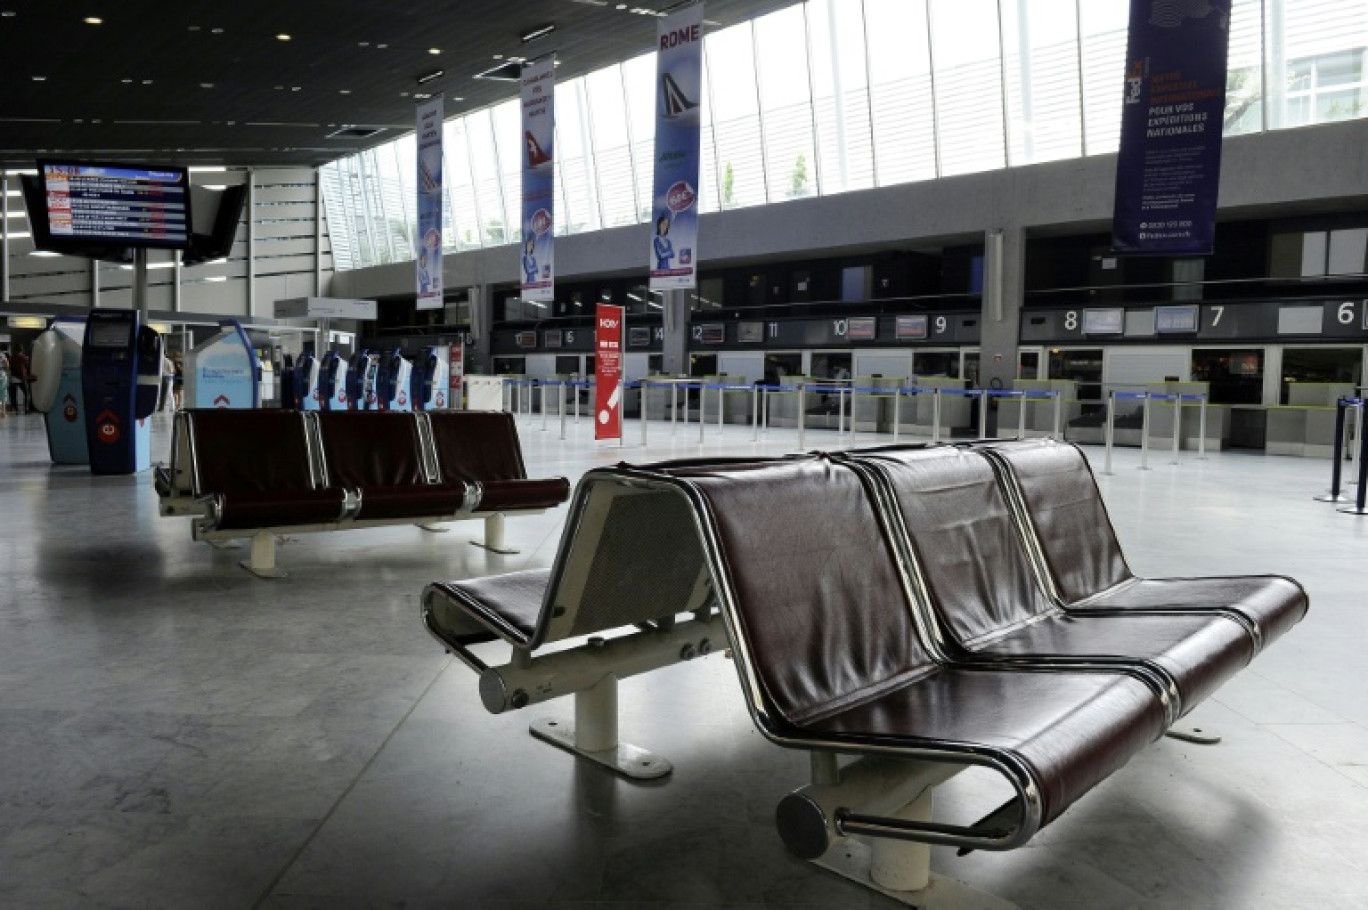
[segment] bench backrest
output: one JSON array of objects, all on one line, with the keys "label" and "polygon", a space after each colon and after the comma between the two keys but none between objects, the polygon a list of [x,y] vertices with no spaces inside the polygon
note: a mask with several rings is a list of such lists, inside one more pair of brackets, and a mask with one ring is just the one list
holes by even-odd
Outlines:
[{"label": "bench backrest", "polygon": [[513,415],[505,412],[461,411],[425,411],[430,423],[435,448],[437,465],[442,481],[448,483],[526,479],[526,472]]},{"label": "bench backrest", "polygon": [[405,412],[344,411],[319,411],[310,415],[318,424],[325,471],[329,487],[364,488],[413,486],[429,483],[423,448],[416,415]]},{"label": "bench backrest", "polygon": [[304,413],[280,410],[198,409],[183,412],[194,464],[194,491],[197,496],[215,493],[269,493],[312,489],[317,486],[316,471]]},{"label": "bench backrest", "polygon": [[989,461],[979,452],[955,446],[926,449],[846,453],[849,457],[874,469],[887,483],[914,562],[913,571],[920,577],[941,625],[961,644],[972,644],[1054,608],[1040,585],[1011,509]]},{"label": "bench backrest", "polygon": [[712,564],[725,591],[742,665],[757,712],[793,724],[810,722],[864,700],[934,664],[920,640],[889,544],[863,480],[849,467],[818,458],[800,460],[670,472],[677,482],[688,488],[717,552]]},{"label": "bench backrest", "polygon": [[576,490],[540,617],[529,646],[534,648],[544,643],[666,618],[708,608],[713,600],[709,574],[693,517],[686,502],[674,492],[626,484],[613,477],[598,477],[592,472]]},{"label": "bench backrest", "polygon": [[1132,577],[1093,474],[1085,456],[1075,446],[1045,439],[988,445],[985,450],[997,456],[1010,471],[1012,481],[1018,489],[1046,565],[1064,603],[1073,603],[1108,589]]}]

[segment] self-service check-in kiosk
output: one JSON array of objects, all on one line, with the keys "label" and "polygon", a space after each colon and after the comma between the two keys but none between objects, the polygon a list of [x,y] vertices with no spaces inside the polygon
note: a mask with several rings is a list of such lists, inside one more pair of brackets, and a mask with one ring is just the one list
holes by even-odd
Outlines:
[{"label": "self-service check-in kiosk", "polygon": [[342,357],[336,349],[330,349],[323,357],[320,364],[319,393],[321,409],[328,410],[347,410],[349,398],[347,388],[348,361]]},{"label": "self-service check-in kiosk", "polygon": [[321,363],[311,352],[306,351],[300,355],[295,368],[295,385],[301,411],[321,410],[322,393],[320,387],[321,377]]},{"label": "self-service check-in kiosk", "polygon": [[184,376],[184,400],[188,408],[252,409],[260,407],[260,363],[256,352],[241,325],[235,320],[220,321],[220,332],[194,348],[186,357]]},{"label": "self-service check-in kiosk", "polygon": [[97,474],[130,474],[150,468],[150,426],[147,419],[158,408],[163,357],[162,339],[156,331],[141,324],[137,310],[92,310],[87,317],[82,353],[81,376],[91,472]]},{"label": "self-service check-in kiosk", "polygon": [[44,414],[50,457],[55,464],[88,465],[89,458],[82,386],[82,345],[85,329],[85,319],[63,316],[55,319],[49,329],[36,338],[33,346],[32,371],[35,376],[32,386],[32,402],[35,409]]},{"label": "self-service check-in kiosk", "polygon": [[351,355],[347,362],[346,386],[347,394],[347,406],[353,410],[364,409],[365,405],[364,396],[364,388],[366,351],[360,351]]},{"label": "self-service check-in kiosk", "polygon": [[396,348],[382,359],[380,373],[377,383],[377,393],[387,410],[396,411],[411,411],[413,407],[411,382],[412,378],[412,363],[402,355],[401,350]]},{"label": "self-service check-in kiosk", "polygon": [[413,372],[412,387],[415,408],[421,410],[440,409],[448,407],[448,395],[449,367],[446,360],[434,346],[425,349]]},{"label": "self-service check-in kiosk", "polygon": [[297,375],[294,360],[291,354],[285,352],[282,356],[282,365],[280,381],[280,408],[288,410],[301,410],[301,403],[297,383]]}]

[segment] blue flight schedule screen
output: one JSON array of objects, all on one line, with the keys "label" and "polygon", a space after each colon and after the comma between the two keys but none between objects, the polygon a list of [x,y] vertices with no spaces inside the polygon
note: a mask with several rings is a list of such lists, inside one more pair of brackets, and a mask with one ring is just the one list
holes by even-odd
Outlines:
[{"label": "blue flight schedule screen", "polygon": [[188,172],[182,168],[142,168],[85,164],[43,163],[42,168],[50,233],[55,238],[95,241],[118,244],[175,248],[188,246],[190,234]]}]

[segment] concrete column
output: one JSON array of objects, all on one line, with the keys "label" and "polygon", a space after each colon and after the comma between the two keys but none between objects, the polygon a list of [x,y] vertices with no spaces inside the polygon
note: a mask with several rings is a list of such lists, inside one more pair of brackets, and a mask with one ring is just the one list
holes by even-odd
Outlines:
[{"label": "concrete column", "polygon": [[492,373],[492,327],[494,320],[494,295],[492,286],[488,285],[469,286],[468,294],[470,305],[470,322],[469,327],[472,343],[465,348],[465,356],[468,360],[466,367],[467,373]]},{"label": "concrete column", "polygon": [[256,265],[255,206],[256,202],[255,171],[248,168],[246,175],[247,188],[246,211],[247,222],[246,227],[247,266],[246,285],[246,308],[249,319],[256,316]]},{"label": "concrete column", "polygon": [[1019,341],[1021,310],[1024,299],[1024,261],[1025,231],[1018,226],[989,230],[985,236],[984,286],[980,323],[981,327],[980,384],[987,388],[993,379],[999,379],[1003,388],[1011,388],[1016,375]]},{"label": "concrete column", "polygon": [[663,344],[663,371],[668,374],[687,374],[689,369],[690,309],[689,290],[672,290],[664,293],[665,321]]}]

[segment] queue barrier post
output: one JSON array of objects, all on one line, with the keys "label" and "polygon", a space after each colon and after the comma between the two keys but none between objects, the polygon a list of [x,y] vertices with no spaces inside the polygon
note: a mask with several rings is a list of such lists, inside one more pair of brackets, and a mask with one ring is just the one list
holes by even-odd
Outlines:
[{"label": "queue barrier post", "polygon": [[1053,397],[1054,400],[1052,430],[1052,439],[1058,440],[1062,439],[1062,394],[1057,390],[1053,390]]},{"label": "queue barrier post", "polygon": [[[1345,444],[1350,450],[1350,477],[1347,485],[1357,485],[1358,465],[1360,458],[1360,448],[1354,443],[1364,435],[1365,401],[1360,395],[1351,405],[1351,415],[1354,423],[1346,425],[1346,439]],[[1348,426],[1352,426],[1354,435],[1350,436],[1348,432]]]},{"label": "queue barrier post", "polygon": [[843,439],[845,431],[846,397],[844,390],[838,390],[838,441]]},{"label": "queue barrier post", "polygon": [[1198,460],[1207,460],[1206,452],[1207,410],[1208,401],[1207,396],[1204,394],[1198,396],[1199,406],[1199,429],[1198,452]]},{"label": "queue barrier post", "polygon": [[641,426],[641,444],[644,449],[647,445],[648,435],[648,394],[649,384],[647,379],[643,378],[638,384],[639,415]]},{"label": "queue barrier post", "polygon": [[800,382],[797,386],[798,391],[797,412],[798,440],[798,447],[799,451],[805,450],[805,414],[806,384]]},{"label": "queue barrier post", "polygon": [[1148,465],[1149,433],[1151,405],[1151,395],[1147,392],[1143,395],[1141,441],[1141,462],[1139,466],[1139,470],[1150,470]]},{"label": "queue barrier post", "polygon": [[938,387],[933,390],[933,410],[932,417],[933,421],[932,430],[932,443],[937,445],[940,441],[941,401],[941,389]]},{"label": "queue barrier post", "polygon": [[696,385],[699,393],[698,443],[701,447],[704,443],[704,434],[706,423],[705,417],[706,413],[705,407],[707,386],[701,382]]},{"label": "queue barrier post", "polygon": [[1172,446],[1172,459],[1171,464],[1176,465],[1181,464],[1180,458],[1181,436],[1182,406],[1182,394],[1174,394],[1173,403],[1174,408],[1173,415],[1174,424]]},{"label": "queue barrier post", "polygon": [[1016,438],[1018,440],[1026,439],[1026,416],[1028,400],[1026,393],[1023,391],[1014,393],[1019,399],[1019,411],[1018,430]]},{"label": "queue barrier post", "polygon": [[1104,428],[1105,456],[1103,474],[1108,475],[1113,474],[1112,467],[1112,459],[1114,443],[1114,426],[1116,399],[1116,394],[1113,389],[1108,395]]},{"label": "queue barrier post", "polygon": [[[1359,442],[1358,487],[1355,504],[1341,508],[1337,511],[1348,514],[1364,515],[1368,514],[1368,434],[1359,432]],[[1362,399],[1360,399],[1357,407],[1362,408]]]},{"label": "queue barrier post", "polygon": [[671,435],[674,436],[677,430],[678,400],[678,390],[679,386],[676,382],[671,385]]},{"label": "queue barrier post", "polygon": [[987,390],[976,390],[979,398],[979,420],[978,424],[979,430],[978,435],[980,439],[987,439],[987,422],[989,398]]},{"label": "queue barrier post", "polygon": [[1330,490],[1325,494],[1313,497],[1315,501],[1336,503],[1349,501],[1342,494],[1342,468],[1344,457],[1343,449],[1345,438],[1346,421],[1349,408],[1349,399],[1342,397],[1337,400],[1332,455],[1332,474]]},{"label": "queue barrier post", "polygon": [[565,399],[565,387],[563,383],[560,388],[560,393],[558,397],[559,436],[560,440],[565,440],[565,420],[566,416]]},{"label": "queue barrier post", "polygon": [[901,422],[900,418],[901,402],[903,389],[898,387],[893,390],[894,399],[893,440],[895,444],[899,442],[900,434],[900,426]]},{"label": "queue barrier post", "polygon": [[759,385],[753,383],[751,387],[752,397],[751,407],[753,432],[752,437],[752,442],[758,442],[759,436],[759,399],[760,389]]}]

